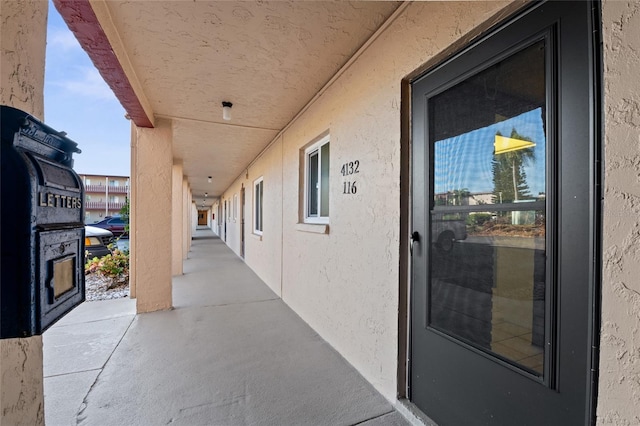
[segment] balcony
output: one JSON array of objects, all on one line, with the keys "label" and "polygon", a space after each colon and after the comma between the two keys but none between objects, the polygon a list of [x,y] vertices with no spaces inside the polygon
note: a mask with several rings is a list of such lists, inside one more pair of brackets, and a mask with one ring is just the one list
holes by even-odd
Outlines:
[{"label": "balcony", "polygon": [[125,201],[119,202],[114,202],[94,201],[85,201],[85,210],[119,210],[125,205]]},{"label": "balcony", "polygon": [[107,192],[110,194],[128,194],[129,190],[129,187],[124,185],[123,186],[99,185],[85,185],[85,193],[99,193],[106,194]]}]

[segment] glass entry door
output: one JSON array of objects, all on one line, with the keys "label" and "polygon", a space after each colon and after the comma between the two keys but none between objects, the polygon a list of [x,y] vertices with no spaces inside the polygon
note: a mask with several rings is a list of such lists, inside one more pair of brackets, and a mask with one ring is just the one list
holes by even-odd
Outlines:
[{"label": "glass entry door", "polygon": [[429,99],[428,108],[432,145],[432,206],[429,215],[434,246],[429,264],[429,311],[431,327],[541,376],[544,366],[546,267],[546,172],[547,160],[546,113],[548,109],[546,100],[547,82],[545,68],[547,39],[537,41],[462,82]]},{"label": "glass entry door", "polygon": [[425,75],[413,84],[413,225],[419,239],[413,250],[411,368],[410,393],[412,401],[439,424],[588,424],[590,400],[590,331],[594,235],[593,157],[595,142],[592,138],[590,4],[582,2],[542,4],[452,60]]}]

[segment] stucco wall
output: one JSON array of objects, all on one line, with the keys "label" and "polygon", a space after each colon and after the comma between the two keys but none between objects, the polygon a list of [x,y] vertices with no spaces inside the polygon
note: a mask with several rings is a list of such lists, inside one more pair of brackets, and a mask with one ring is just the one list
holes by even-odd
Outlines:
[{"label": "stucco wall", "polygon": [[0,390],[0,425],[44,425],[43,363],[43,349],[42,336],[34,336],[29,338],[11,339],[0,339],[0,371],[1,375]]},{"label": "stucco wall", "polygon": [[183,220],[180,225],[182,228],[182,260],[186,260],[191,246],[191,236],[192,238],[191,229],[191,218],[190,214],[191,206],[191,190],[187,178],[183,175],[182,188],[182,216]]},{"label": "stucco wall", "polygon": [[211,223],[212,223],[211,227],[213,232],[214,232],[217,236],[219,232],[218,229],[219,221],[218,223],[219,215],[219,202],[217,202],[212,205],[211,212],[214,216],[215,214],[215,219],[213,219]]},{"label": "stucco wall", "polygon": [[598,424],[640,425],[640,219],[640,81],[637,74],[640,69],[640,2],[605,1],[602,8],[604,36],[605,190],[603,260],[601,350],[598,410]]},{"label": "stucco wall", "polygon": [[198,214],[196,202],[191,202],[190,205],[191,228],[191,230],[192,234],[193,233],[195,232],[197,228],[197,224]]},{"label": "stucco wall", "polygon": [[158,120],[155,128],[137,128],[137,134],[135,139],[136,159],[132,181],[136,190],[131,192],[136,197],[132,202],[136,207],[131,214],[136,216],[132,232],[136,234],[131,253],[135,262],[136,304],[138,313],[169,309],[172,307],[172,264],[161,260],[172,258],[172,173],[173,169],[172,148],[172,124],[166,120]]},{"label": "stucco wall", "polygon": [[188,221],[186,217],[183,218],[183,205],[184,201],[183,190],[183,169],[182,164],[173,164],[172,169],[172,223],[171,227],[172,263],[172,275],[182,275],[183,271],[183,249],[184,245],[183,236],[183,223]]},{"label": "stucco wall", "polygon": [[240,185],[235,185],[231,193],[229,193],[229,202],[228,206],[229,210],[227,230],[228,231],[227,242],[237,255],[240,255],[240,211],[239,213],[240,205]]},{"label": "stucco wall", "polygon": [[[396,399],[399,224],[400,81],[451,43],[501,9],[507,2],[485,2],[412,3],[395,21],[309,109],[291,125],[271,148],[249,168],[248,189],[261,168],[277,168],[277,153],[282,150],[282,252],[276,241],[251,242],[247,247],[246,262],[273,288],[277,288],[278,264],[254,253],[259,248],[265,252],[282,253],[282,298],[390,400]],[[601,359],[599,375],[598,424],[640,425],[640,317],[640,176],[640,82],[637,75],[640,64],[640,2],[605,1],[603,5],[605,136],[605,198]],[[331,135],[331,165],[330,224],[328,234],[307,233],[298,228],[300,149],[326,130]],[[344,178],[340,175],[341,164],[360,160],[360,173],[351,179],[357,181],[357,195],[342,195]],[[265,185],[265,200],[279,195]]]},{"label": "stucco wall", "polygon": [[[227,227],[227,244],[237,255],[241,254],[241,219],[240,215],[241,203],[240,192],[243,185],[245,189],[245,261],[277,295],[281,296],[282,236],[282,170],[282,138],[278,138],[259,160],[254,164],[231,185],[222,196],[222,203],[227,200],[231,215],[231,220],[225,219]],[[263,232],[261,236],[254,232],[255,211],[254,206],[254,182],[261,177],[263,178]],[[234,194],[239,196],[238,218],[234,220],[233,213]]]},{"label": "stucco wall", "polygon": [[[324,94],[316,100],[248,170],[249,177],[240,179],[225,192],[224,199],[230,199],[242,180],[247,188],[247,209],[251,208],[252,181],[264,174],[265,227],[262,239],[251,237],[251,212],[247,210],[247,243],[246,262],[272,289],[391,401],[396,397],[398,310],[400,185],[400,87],[402,79],[461,36],[500,10],[507,2],[412,3]],[[299,227],[300,167],[300,149],[328,130],[331,143],[330,223],[327,234],[308,232],[309,227]],[[359,173],[348,179],[340,174],[342,163],[356,160],[360,162]],[[343,195],[343,181],[357,181],[356,195]],[[278,238],[278,221],[281,221],[282,239]],[[228,238],[229,245],[236,250],[234,238]],[[236,230],[228,225],[229,237]]]},{"label": "stucco wall", "polygon": [[[48,3],[43,1],[3,1],[0,7],[0,103],[21,109],[39,118],[44,119],[43,87],[44,83],[44,67]],[[44,425],[43,368],[43,345],[41,335],[26,338],[0,339],[0,425]]]},{"label": "stucco wall", "polygon": [[40,0],[30,1],[3,1],[1,6],[0,37],[2,56],[0,63],[0,104],[9,105],[27,112],[44,121],[44,62],[46,43],[46,27],[48,8],[48,3]]},{"label": "stucco wall", "polygon": [[[245,181],[246,193],[246,262],[269,286],[277,295],[281,296],[282,238],[282,193],[283,189],[282,176],[282,138],[278,138],[269,151],[253,166],[249,170],[248,177]],[[254,207],[254,181],[263,176],[263,235],[259,236],[253,233],[253,226],[255,214]]]},{"label": "stucco wall", "polygon": [[[411,3],[395,21],[285,134],[284,165],[285,204],[284,231],[284,257],[283,298],[290,305],[390,400],[395,400],[397,386],[399,246],[400,218],[400,111],[402,79],[464,34],[496,13],[505,3],[492,2],[430,3]],[[326,129],[331,134],[331,210],[330,229],[327,235],[310,234],[296,230],[297,206],[298,153],[301,146]],[[348,177],[339,174],[343,163],[359,160],[359,174]],[[343,182],[356,180],[357,195],[343,195]]]},{"label": "stucco wall", "polygon": [[226,244],[240,257],[240,229],[239,210],[238,213],[238,219],[234,219],[233,212],[234,194],[238,196],[238,209],[239,205],[240,188],[241,182],[237,180],[232,186],[227,189],[223,196],[224,201],[226,201],[226,210],[223,209],[223,216],[222,221],[223,229],[226,223],[226,234],[223,233]]}]

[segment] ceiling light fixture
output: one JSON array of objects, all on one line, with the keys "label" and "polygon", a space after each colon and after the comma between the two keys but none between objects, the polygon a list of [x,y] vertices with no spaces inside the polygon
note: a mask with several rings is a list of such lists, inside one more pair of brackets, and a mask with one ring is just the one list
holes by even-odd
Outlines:
[{"label": "ceiling light fixture", "polygon": [[233,105],[231,102],[227,101],[223,101],[222,103],[223,111],[223,120],[228,121],[232,120],[231,119],[231,109]]},{"label": "ceiling light fixture", "polygon": [[212,176],[208,176],[208,183],[211,183],[212,181]]}]

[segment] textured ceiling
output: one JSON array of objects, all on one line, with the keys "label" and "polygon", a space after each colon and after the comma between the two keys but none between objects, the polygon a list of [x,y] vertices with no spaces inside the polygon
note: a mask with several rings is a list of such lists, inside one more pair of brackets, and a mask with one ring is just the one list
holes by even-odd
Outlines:
[{"label": "textured ceiling", "polygon": [[[141,103],[149,106],[154,117],[171,118],[174,124],[174,156],[183,162],[184,170],[199,206],[205,191],[209,194],[208,204],[233,182],[264,147],[272,140],[374,33],[398,7],[399,2],[335,2],[313,1],[284,2],[162,1],[90,1],[112,45],[120,49],[117,53],[130,81],[135,82]],[[231,122],[222,121],[222,100],[233,102]],[[207,176],[213,176],[213,184],[207,183]]]}]

